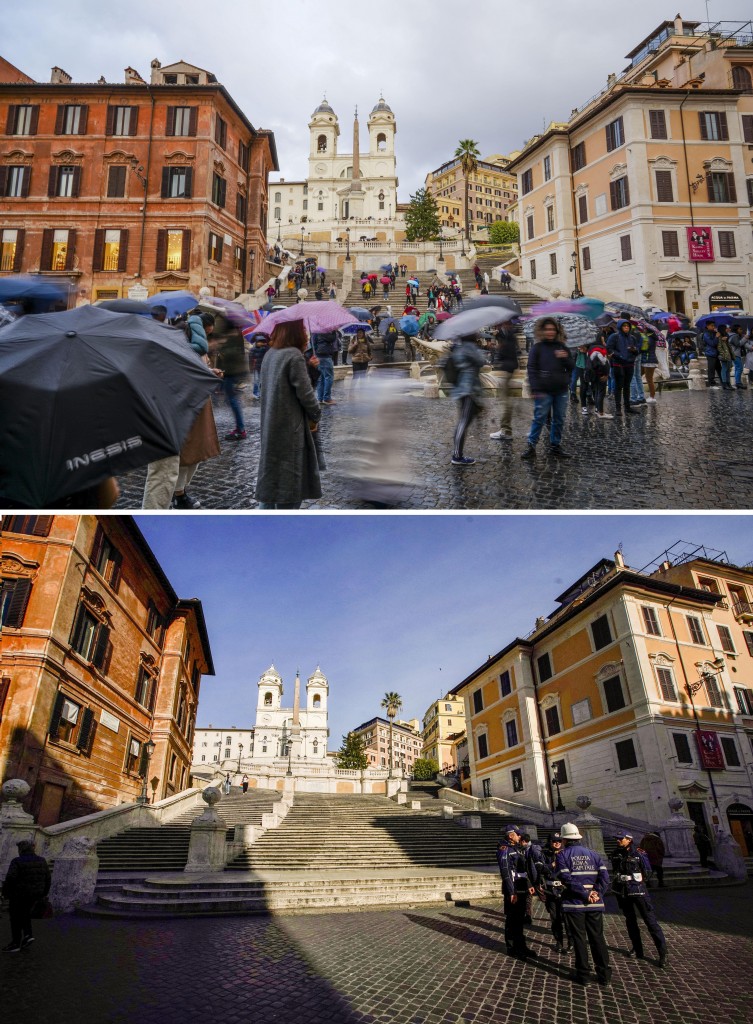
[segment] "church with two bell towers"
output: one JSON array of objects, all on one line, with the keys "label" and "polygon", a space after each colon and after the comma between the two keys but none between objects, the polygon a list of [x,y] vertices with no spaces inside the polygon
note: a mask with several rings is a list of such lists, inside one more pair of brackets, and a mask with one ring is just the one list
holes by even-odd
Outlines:
[{"label": "church with two bell towers", "polygon": [[368,150],[360,151],[360,125],[357,107],[353,125],[353,141],[350,151],[342,152],[339,147],[340,127],[337,115],[325,97],[312,114],[309,124],[309,161],[308,178],[304,181],[269,181],[270,211],[267,236],[273,240],[275,227],[283,244],[292,249],[303,241],[326,242],[342,236],[346,227],[350,227],[352,240],[364,236],[369,239],[387,240],[393,238],[395,229],[402,226],[402,217],[398,217],[397,176],[395,146],[396,124],[395,115],[382,96],[373,108],[367,120]]},{"label": "church with two bell towers", "polygon": [[328,681],[318,666],[306,682],[304,703],[302,702],[300,673],[296,673],[292,708],[282,706],[283,679],[273,665],[259,678],[256,714],[253,736],[253,746],[249,760],[258,764],[270,763],[290,755],[293,761],[304,758],[308,762],[324,762],[327,754],[328,724]]}]

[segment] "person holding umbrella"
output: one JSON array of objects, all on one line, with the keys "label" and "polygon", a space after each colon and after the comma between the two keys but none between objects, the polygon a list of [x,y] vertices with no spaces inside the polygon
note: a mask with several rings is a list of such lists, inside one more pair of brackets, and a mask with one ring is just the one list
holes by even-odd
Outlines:
[{"label": "person holding umbrella", "polygon": [[484,407],[481,398],[480,370],[486,364],[486,357],[480,346],[481,336],[476,332],[460,336],[450,352],[447,362],[452,364],[455,381],[450,396],[458,402],[458,419],[453,440],[452,465],[464,467],[475,464],[475,459],[464,456],[464,442],[467,431],[471,423]]},{"label": "person holding umbrella", "polygon": [[355,388],[359,380],[364,380],[372,357],[372,347],[364,328],[359,328],[356,332],[355,339],[350,348],[351,359],[353,372],[353,387]]},{"label": "person holding umbrella", "polygon": [[319,465],[313,436],[321,416],[321,408],[312,388],[303,352],[308,348],[308,336],[302,321],[279,322],[271,335],[269,350],[262,364],[261,385],[260,453],[255,495],[261,509],[300,509],[303,500],[321,497]]},{"label": "person holding umbrella", "polygon": [[561,442],[568,401],[568,388],[573,365],[573,358],[567,347],[564,332],[560,323],[552,317],[543,317],[535,322],[533,331],[534,343],[530,350],[528,362],[528,377],[535,404],[533,419],[529,433],[527,447],[520,458],[530,461],[536,458],[536,446],[550,411],[552,415],[550,442],[552,454],[559,458],[571,458],[570,454],[562,449]]}]

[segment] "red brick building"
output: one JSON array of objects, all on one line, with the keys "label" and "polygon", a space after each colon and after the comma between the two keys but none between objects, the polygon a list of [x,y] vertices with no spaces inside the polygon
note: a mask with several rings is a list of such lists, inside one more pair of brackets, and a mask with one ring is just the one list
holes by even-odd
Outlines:
[{"label": "red brick building", "polygon": [[[0,658],[0,779],[23,778],[32,787],[25,807],[45,825],[137,800],[146,776],[149,796],[158,800],[188,787],[192,745],[201,676],[215,674],[200,600],[179,600],[134,520],[127,516],[10,516],[3,519],[0,606],[2,625],[2,654]],[[147,767],[144,746],[150,739],[156,746]]]},{"label": "red brick building", "polygon": [[125,70],[125,83],[75,83],[61,68],[53,68],[50,83],[35,83],[0,57],[0,274],[38,271],[71,287],[71,303],[126,296],[134,284],[155,291],[207,287],[211,293],[228,299],[259,286],[265,275],[268,175],[278,167],[273,133],[255,128],[211,72],[181,62],[165,67],[152,60],[150,83],[131,67]]}]

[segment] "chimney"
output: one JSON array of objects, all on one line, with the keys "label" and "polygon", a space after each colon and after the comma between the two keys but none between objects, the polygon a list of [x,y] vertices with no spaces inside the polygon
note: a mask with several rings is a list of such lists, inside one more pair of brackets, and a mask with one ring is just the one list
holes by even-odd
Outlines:
[{"label": "chimney", "polygon": [[617,568],[625,568],[625,563],[624,558],[622,552],[619,550],[615,552],[614,557],[615,564]]},{"label": "chimney", "polygon": [[72,77],[60,67],[55,66],[51,70],[51,78],[50,80],[51,84],[67,84],[72,81]]},{"label": "chimney", "polygon": [[537,630],[541,628],[546,624],[547,620],[545,616],[538,616],[535,621],[535,629]]},{"label": "chimney", "polygon": [[151,69],[150,81],[152,85],[160,84],[160,70],[162,66],[160,61],[156,58],[151,61],[150,67]]},{"label": "chimney", "polygon": [[679,13],[675,16],[674,23],[674,33],[677,35],[683,35],[683,19]]},{"label": "chimney", "polygon": [[131,67],[127,67],[125,70],[125,84],[129,85],[132,84],[145,84],[145,83],[139,72]]},{"label": "chimney", "polygon": [[661,563],[661,570],[662,572],[666,572],[670,570],[671,568],[671,562],[668,560],[666,560]]},{"label": "chimney", "polygon": [[607,89],[611,89],[615,85],[616,81],[616,73],[610,73],[607,78]]}]

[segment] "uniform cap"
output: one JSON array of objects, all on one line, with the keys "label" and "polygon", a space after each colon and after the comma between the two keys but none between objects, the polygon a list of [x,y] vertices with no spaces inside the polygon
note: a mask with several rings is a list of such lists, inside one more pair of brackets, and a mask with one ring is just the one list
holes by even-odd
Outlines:
[{"label": "uniform cap", "polygon": [[564,823],[561,828],[560,833],[562,840],[577,839],[581,839],[582,837],[577,827],[574,823]]},{"label": "uniform cap", "polygon": [[515,826],[511,826],[506,828],[504,834],[507,835],[511,834],[515,834],[519,836],[521,835],[519,828]]},{"label": "uniform cap", "polygon": [[613,837],[617,840],[621,840],[627,838],[632,840],[633,838],[632,833],[623,829],[619,829],[614,832]]}]

